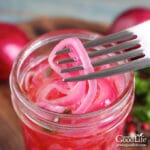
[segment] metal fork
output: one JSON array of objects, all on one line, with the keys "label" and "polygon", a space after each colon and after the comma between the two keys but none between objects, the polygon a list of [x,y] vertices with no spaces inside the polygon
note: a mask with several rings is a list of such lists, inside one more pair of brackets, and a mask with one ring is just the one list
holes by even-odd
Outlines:
[{"label": "metal fork", "polygon": [[[89,41],[83,44],[85,48],[88,48],[97,46],[102,45],[110,44],[113,46],[107,47],[104,49],[92,52],[89,52],[88,54],[90,58],[108,54],[123,51],[120,53],[116,53],[116,54],[104,59],[93,61],[91,63],[94,67],[96,66],[114,63],[118,62],[119,61],[123,61],[125,62],[122,64],[117,64],[116,66],[112,67],[106,69],[83,75],[71,77],[69,78],[65,78],[64,81],[79,81],[93,79],[105,77],[123,73],[131,71],[139,70],[146,67],[150,66],[150,20],[120,32],[109,35],[102,38],[98,38],[92,41]],[[61,72],[62,73],[79,70],[85,69],[81,66],[74,66],[74,67],[62,69]],[[61,64],[76,61],[72,58],[61,60],[59,60],[57,64]],[[56,52],[56,55],[59,55],[63,53],[69,53],[69,49],[65,48]],[[116,42],[115,46],[114,44],[113,45],[110,43],[115,43],[113,42]],[[125,60],[130,60],[128,61],[124,61]]]}]

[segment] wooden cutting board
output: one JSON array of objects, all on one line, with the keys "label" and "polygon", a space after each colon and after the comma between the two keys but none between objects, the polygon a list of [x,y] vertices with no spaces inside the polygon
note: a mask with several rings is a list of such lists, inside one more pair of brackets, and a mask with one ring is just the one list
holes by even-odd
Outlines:
[{"label": "wooden cutting board", "polygon": [[[19,121],[12,107],[11,101],[10,94],[9,84],[8,81],[0,81],[0,150],[24,150],[24,146],[23,139],[21,133],[21,129],[19,123]],[[108,25],[101,23],[84,21],[82,20],[69,18],[65,18],[59,17],[60,18],[51,17],[53,18],[44,17],[40,17],[42,18],[35,19],[31,21],[27,22],[21,22],[16,24],[28,35],[30,39],[32,39],[44,33],[49,32],[55,30],[72,28],[76,28],[85,29],[100,33],[105,34],[107,33]],[[137,150],[148,150],[148,146],[147,148],[140,148]],[[130,148],[130,150],[134,150],[132,149]]]}]

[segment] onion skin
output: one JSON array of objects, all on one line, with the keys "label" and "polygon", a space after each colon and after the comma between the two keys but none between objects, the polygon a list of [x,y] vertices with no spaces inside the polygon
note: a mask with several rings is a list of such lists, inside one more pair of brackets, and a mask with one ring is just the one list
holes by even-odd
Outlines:
[{"label": "onion skin", "polygon": [[138,24],[150,19],[150,9],[142,7],[134,7],[136,8],[132,8],[127,10],[123,12],[115,18],[115,19],[110,27],[109,32],[108,30],[108,34],[118,32],[122,30],[126,29],[130,27]]},{"label": "onion skin", "polygon": [[0,80],[7,80],[9,78],[9,74],[14,60],[18,54],[22,49],[29,41],[29,39],[25,33],[15,25],[13,24],[8,23],[4,22],[0,22]]}]

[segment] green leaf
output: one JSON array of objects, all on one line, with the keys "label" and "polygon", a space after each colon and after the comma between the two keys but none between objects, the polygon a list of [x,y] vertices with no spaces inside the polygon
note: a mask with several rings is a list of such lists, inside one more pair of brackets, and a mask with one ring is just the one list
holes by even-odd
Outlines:
[{"label": "green leaf", "polygon": [[149,106],[149,110],[150,108],[150,93],[147,93],[146,98],[146,105]]},{"label": "green leaf", "polygon": [[55,134],[56,132],[56,131],[45,128],[43,128],[43,132],[44,131],[48,133]]},{"label": "green leaf", "polygon": [[65,109],[63,113],[66,114],[71,114],[73,112],[69,109]]},{"label": "green leaf", "polygon": [[137,77],[136,76],[135,85],[135,90],[136,94],[140,95],[145,94],[146,95],[148,93],[149,89],[149,84],[150,84],[147,80],[141,79]]},{"label": "green leaf", "polygon": [[51,75],[53,70],[50,68],[48,68],[45,73],[45,76],[48,77]]},{"label": "green leaf", "polygon": [[150,122],[150,112],[149,107],[145,106],[141,106],[137,105],[133,107],[135,108],[133,110],[136,117],[136,118],[142,122]]},{"label": "green leaf", "polygon": [[141,70],[146,73],[150,73],[150,67],[143,69]]}]

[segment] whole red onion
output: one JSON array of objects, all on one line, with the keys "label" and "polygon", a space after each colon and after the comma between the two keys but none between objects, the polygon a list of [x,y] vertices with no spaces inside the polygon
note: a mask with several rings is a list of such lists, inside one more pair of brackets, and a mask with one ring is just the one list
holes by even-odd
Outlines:
[{"label": "whole red onion", "polygon": [[138,7],[134,8],[131,8],[123,12],[118,16],[116,17],[111,26],[109,32],[110,33],[118,32],[122,30],[138,24],[150,19],[150,9],[142,7]]},{"label": "whole red onion", "polygon": [[0,25],[0,80],[3,80],[8,79],[11,68],[14,60],[18,54],[29,40],[29,39],[23,31],[15,25],[13,24],[1,22]]}]

